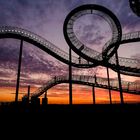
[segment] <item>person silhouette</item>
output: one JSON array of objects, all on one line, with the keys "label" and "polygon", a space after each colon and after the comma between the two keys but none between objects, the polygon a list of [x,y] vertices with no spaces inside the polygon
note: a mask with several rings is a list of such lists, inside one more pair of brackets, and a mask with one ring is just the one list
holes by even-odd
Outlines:
[{"label": "person silhouette", "polygon": [[94,76],[95,80],[95,84],[97,84],[97,80],[96,73]]}]

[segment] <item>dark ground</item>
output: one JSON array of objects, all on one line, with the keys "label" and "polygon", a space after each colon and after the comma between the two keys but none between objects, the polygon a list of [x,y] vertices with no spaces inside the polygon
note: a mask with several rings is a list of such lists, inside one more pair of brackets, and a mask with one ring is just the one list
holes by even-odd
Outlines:
[{"label": "dark ground", "polygon": [[[90,130],[95,129],[106,131],[108,131],[107,126],[110,130],[114,131],[114,128],[118,130],[115,133],[123,129],[122,133],[124,133],[124,126],[131,130],[135,128],[139,128],[140,124],[140,104],[126,104],[120,105],[122,104],[104,105],[99,104],[97,105],[48,105],[44,106],[40,105],[34,105],[30,104],[25,106],[21,103],[17,104],[13,103],[11,104],[1,105],[0,108],[0,122],[7,129],[7,126],[13,126],[11,127],[18,126],[16,129],[25,127],[24,132],[28,128],[30,132],[30,126],[33,129],[41,130],[48,129],[52,128],[51,130],[57,129],[57,130],[61,129],[58,127],[63,127],[63,128],[66,132],[65,127],[76,129],[76,133],[79,129],[83,129],[90,128]],[[38,123],[39,127],[36,127]],[[132,126],[134,127],[130,127],[130,123]]]},{"label": "dark ground", "polygon": [[140,113],[140,104],[111,104],[113,105],[108,104],[104,104],[88,105],[51,105],[33,105],[31,104],[25,105],[21,103],[12,103],[10,104],[2,104],[0,107],[0,113],[45,113],[49,114],[53,113],[62,114],[79,114],[96,113],[117,113]]}]

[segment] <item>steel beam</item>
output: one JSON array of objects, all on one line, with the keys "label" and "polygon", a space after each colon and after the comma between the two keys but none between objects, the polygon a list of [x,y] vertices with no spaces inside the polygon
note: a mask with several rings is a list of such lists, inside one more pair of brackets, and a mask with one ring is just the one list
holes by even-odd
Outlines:
[{"label": "steel beam", "polygon": [[111,92],[110,85],[110,81],[109,72],[109,68],[107,66],[107,75],[108,81],[109,93],[110,104],[112,104]]},{"label": "steel beam", "polygon": [[19,55],[18,68],[17,78],[16,91],[15,102],[18,102],[18,96],[19,90],[20,76],[21,68],[22,56],[23,44],[23,40],[21,40],[20,47]]}]

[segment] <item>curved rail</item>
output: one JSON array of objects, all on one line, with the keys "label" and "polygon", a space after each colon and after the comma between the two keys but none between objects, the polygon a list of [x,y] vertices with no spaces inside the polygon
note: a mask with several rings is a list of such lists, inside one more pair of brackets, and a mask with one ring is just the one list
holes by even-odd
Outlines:
[{"label": "curved rail", "polygon": [[[40,36],[33,33],[24,29],[18,28],[17,27],[3,26],[4,27],[0,27],[0,39],[5,38],[13,38],[23,40],[32,44],[36,46],[47,53],[58,59],[63,62],[67,64],[69,64],[69,54],[65,52],[58,47],[53,44]],[[123,74],[135,76],[140,76],[140,60],[127,58],[121,57],[119,57],[120,71]],[[82,58],[79,59],[79,57],[72,56],[72,64],[74,67],[83,68],[89,68],[94,66],[94,64]],[[140,32],[134,32],[136,33],[124,34],[122,37],[121,45],[122,44],[140,41]],[[112,57],[109,61],[108,67],[115,71],[117,70],[116,66],[116,62],[114,57]],[[99,60],[100,59],[103,58],[102,57],[99,52],[93,50],[95,53],[95,60],[97,56]],[[105,67],[105,63],[101,63],[100,65]],[[109,45],[109,43],[104,44],[107,45]]]},{"label": "curved rail", "polygon": [[[72,78],[72,82],[76,84],[80,84],[84,85],[93,86],[100,88],[108,89],[111,88],[110,89],[115,91],[119,91],[119,87],[118,80],[116,79],[110,79],[110,88],[108,85],[108,81],[107,78],[104,78],[92,76],[88,76],[84,75],[86,76],[73,75]],[[65,83],[69,83],[69,77],[67,76],[57,76],[59,77],[55,77],[50,80],[45,84],[41,87],[36,90],[35,92],[30,95],[30,97],[38,97],[40,96],[48,90],[58,84]],[[131,93],[132,94],[136,94],[140,95],[140,86],[139,84],[134,82],[122,81],[122,84],[123,92]],[[27,98],[28,96],[29,95],[25,95],[24,98]]]},{"label": "curved rail", "polygon": [[[36,34],[21,28],[8,26],[4,26],[0,27],[0,39],[5,38],[13,38],[23,40],[32,44],[36,46],[42,50],[46,52],[54,57],[59,60],[67,64],[69,64],[69,54],[62,50],[58,47],[53,44],[42,37]],[[79,62],[79,58],[74,56],[72,58],[72,65],[76,67],[84,68],[89,67],[93,67],[93,64],[91,62],[87,62],[87,60],[83,59],[80,61],[80,65]]]},{"label": "curved rail", "polygon": [[[89,4],[87,5],[83,5],[76,8],[69,13],[64,22],[63,31],[65,39],[67,42],[70,48],[78,54],[87,60],[91,61],[92,62],[96,65],[99,65],[100,61],[103,61],[103,59],[109,60],[115,53],[119,47],[121,41],[122,35],[122,30],[121,25],[118,19],[111,11],[104,7],[99,5],[93,4]],[[112,38],[108,45],[105,45],[105,46],[102,53],[100,54],[96,54],[95,51],[89,48],[79,41],[76,36],[73,29],[75,21],[84,15],[88,15],[95,14],[101,17],[108,22],[112,30]],[[98,56],[98,55],[102,56],[100,60]],[[96,56],[96,60],[95,58]]]}]

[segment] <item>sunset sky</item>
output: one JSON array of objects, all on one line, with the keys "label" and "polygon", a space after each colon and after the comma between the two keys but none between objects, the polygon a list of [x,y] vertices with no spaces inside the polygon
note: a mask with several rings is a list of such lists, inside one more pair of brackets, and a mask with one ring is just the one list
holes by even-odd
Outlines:
[{"label": "sunset sky", "polygon": [[[63,50],[68,52],[69,47],[66,42],[64,38],[63,31],[63,24],[66,17],[70,11],[79,6],[85,4],[98,4],[106,7],[112,11],[116,15],[120,21],[122,28],[123,34],[138,31],[140,31],[140,18],[135,15],[130,9],[128,0],[9,0],[0,0],[0,26],[13,26],[20,27],[35,33],[43,37],[47,40],[51,42]],[[45,83],[54,76],[64,75],[68,74],[68,66],[56,59],[34,46],[26,42],[24,42],[22,65],[21,71],[20,90],[19,99],[21,99],[24,94],[27,93],[27,86],[30,85],[31,87],[31,92],[35,91],[39,87]],[[10,101],[14,101],[15,97],[15,90],[17,70],[18,57],[20,41],[13,39],[1,39],[0,42],[0,102]],[[86,20],[81,18],[75,25],[75,31],[80,41],[84,43],[89,47],[94,49],[100,52],[102,50],[102,46],[109,40],[111,36],[110,32],[110,28],[103,19],[101,23],[96,17],[88,17],[87,15]],[[57,103],[61,104],[68,103],[68,84],[61,84],[53,88],[48,91],[48,95],[49,103]],[[92,91],[91,87],[77,85],[73,85],[73,103],[92,103]],[[119,49],[119,56],[123,57],[140,59],[140,55],[139,42],[137,43],[133,43],[121,45]],[[97,68],[85,69],[81,69],[73,68],[73,74],[92,75],[97,74],[97,76],[106,77],[106,71],[104,67],[99,67]],[[96,89],[97,103],[108,103],[109,99],[107,90]],[[124,94],[125,100],[128,102],[140,102],[140,96]],[[134,77],[121,75],[122,79],[128,81],[140,81],[140,77]],[[119,102],[119,92],[112,92],[112,98],[114,103]],[[116,78],[117,74],[110,69],[110,78]]]}]

